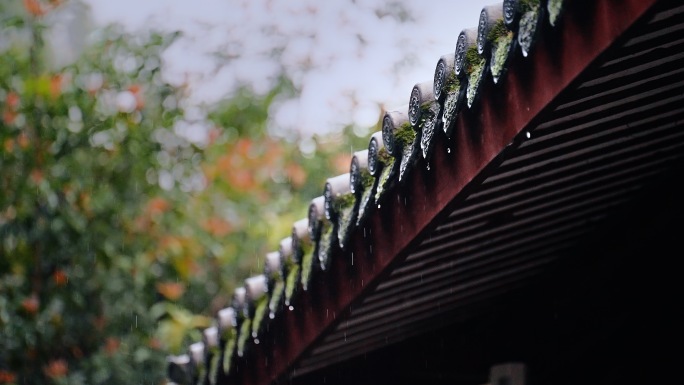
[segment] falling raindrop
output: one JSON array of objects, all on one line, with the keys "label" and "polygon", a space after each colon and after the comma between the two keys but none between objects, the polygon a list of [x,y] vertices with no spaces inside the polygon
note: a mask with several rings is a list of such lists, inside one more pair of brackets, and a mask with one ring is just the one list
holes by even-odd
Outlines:
[{"label": "falling raindrop", "polygon": [[290,312],[291,311],[295,310],[294,309],[294,308],[291,304],[289,307]]},{"label": "falling raindrop", "polygon": [[449,148],[447,148],[447,153],[451,153],[451,149]]},{"label": "falling raindrop", "polygon": [[254,341],[254,342],[257,346],[260,342],[258,338],[255,338]]},{"label": "falling raindrop", "polygon": [[275,318],[275,314],[271,312],[270,314],[269,312],[269,317],[270,319],[274,319]]},{"label": "falling raindrop", "polygon": [[526,138],[529,139],[531,138],[531,134],[528,130],[525,134]]},{"label": "falling raindrop", "polygon": [[377,207],[378,207],[379,210],[381,207],[381,206],[379,203]]},{"label": "falling raindrop", "polygon": [[354,263],[354,254],[352,251],[351,256],[351,264],[353,267]]},{"label": "falling raindrop", "polygon": [[429,172],[430,169],[430,165],[431,164],[427,163],[426,167]]}]

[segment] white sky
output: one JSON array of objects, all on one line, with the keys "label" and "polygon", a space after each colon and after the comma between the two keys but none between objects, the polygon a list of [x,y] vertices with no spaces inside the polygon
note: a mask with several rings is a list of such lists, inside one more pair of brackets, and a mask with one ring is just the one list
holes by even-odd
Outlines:
[{"label": "white sky", "polygon": [[[151,27],[159,29],[184,31],[184,38],[172,45],[166,54],[166,78],[176,83],[188,78],[192,91],[192,100],[197,103],[212,102],[226,96],[240,82],[248,82],[260,93],[268,89],[272,78],[283,67],[301,90],[301,97],[278,105],[271,114],[271,128],[298,130],[306,135],[338,130],[343,125],[353,122],[366,129],[377,122],[381,104],[390,109],[403,107],[407,103],[414,83],[432,80],[435,66],[440,56],[454,51],[457,36],[462,29],[476,26],[481,8],[493,2],[480,0],[461,1],[441,0],[430,2],[415,0],[402,1],[415,20],[402,23],[391,17],[376,17],[375,9],[386,9],[391,2],[379,0],[348,0],[342,1],[286,0],[82,0],[92,7],[93,16],[97,24],[119,22],[132,31]],[[277,46],[285,47],[279,61],[268,54]],[[221,52],[225,60],[221,65],[212,52]]]}]

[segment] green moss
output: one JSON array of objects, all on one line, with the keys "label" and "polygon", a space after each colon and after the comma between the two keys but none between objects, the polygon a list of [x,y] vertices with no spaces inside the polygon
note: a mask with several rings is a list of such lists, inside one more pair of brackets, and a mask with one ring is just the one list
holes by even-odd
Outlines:
[{"label": "green moss", "polygon": [[262,326],[266,313],[268,309],[269,300],[268,296],[265,295],[257,301],[252,326],[252,337],[257,337],[258,334]]},{"label": "green moss", "polygon": [[524,13],[520,19],[518,35],[518,41],[521,47],[522,53],[526,57],[531,50],[534,43],[535,36],[538,26],[539,14],[539,6],[538,5],[529,11]]},{"label": "green moss", "polygon": [[197,372],[197,380],[196,384],[199,385],[203,385],[204,383],[205,376],[206,372],[206,366],[204,365],[200,365],[196,368]]},{"label": "green moss", "polygon": [[400,164],[399,171],[399,175],[398,177],[399,181],[404,180],[408,173],[411,168],[410,166],[414,163],[415,159],[416,149],[417,145],[415,141],[404,147]]},{"label": "green moss", "polygon": [[519,5],[521,12],[522,13],[538,10],[540,2],[539,0],[521,0],[519,1]]},{"label": "green moss", "polygon": [[375,201],[378,202],[381,198],[386,189],[388,188],[391,181],[391,177],[396,159],[392,157],[385,165],[379,177],[378,183],[375,196]]},{"label": "green moss", "polygon": [[555,27],[558,19],[562,11],[563,5],[563,0],[548,0],[547,7],[548,12],[549,16],[549,21],[551,25]]},{"label": "green moss", "polygon": [[269,272],[268,279],[271,280],[277,281],[278,280],[282,280],[282,270],[280,269],[276,269],[274,270]]},{"label": "green moss", "polygon": [[[438,103],[434,100],[430,100],[423,103],[420,107],[421,112],[419,126],[421,132],[424,127],[426,122],[430,122],[438,112]],[[417,133],[414,133],[414,141]]]},{"label": "green moss", "polygon": [[[371,198],[372,199],[374,191],[372,183],[370,187],[365,188],[360,198],[360,202],[358,207],[358,211],[356,225],[359,226],[365,217],[365,213],[366,209],[370,203]],[[373,177],[373,183],[375,180]]]},{"label": "green moss", "polygon": [[361,170],[360,174],[361,180],[361,185],[364,191],[372,187],[374,182],[375,182],[375,178],[367,171],[369,170]]},{"label": "green moss", "polygon": [[285,287],[285,300],[288,305],[291,302],[296,289],[296,285],[299,281],[300,267],[297,265],[293,265],[289,267]]},{"label": "green moss", "polygon": [[237,345],[237,350],[238,356],[243,357],[245,350],[247,341],[251,334],[251,328],[252,320],[248,318],[245,318],[242,323],[239,331]]},{"label": "green moss", "polygon": [[499,38],[509,33],[509,31],[506,27],[503,19],[497,19],[497,20],[492,27],[489,32],[487,36],[488,41],[493,42],[497,40]]},{"label": "green moss", "polygon": [[339,213],[343,210],[347,208],[352,207],[355,203],[355,199],[356,199],[355,195],[350,192],[349,193],[341,194],[334,198],[333,201],[335,212]]},{"label": "green moss", "polygon": [[297,243],[298,249],[295,251],[297,256],[297,259],[301,261],[303,256],[308,253],[313,253],[314,245],[312,241],[307,237],[306,239],[299,239]]},{"label": "green moss", "polygon": [[282,279],[278,279],[275,283],[273,289],[269,302],[270,317],[273,318],[279,309],[281,300],[285,289],[285,283]]},{"label": "green moss", "polygon": [[421,124],[421,130],[422,134],[420,138],[420,143],[422,151],[423,157],[428,160],[430,150],[432,146],[432,142],[434,135],[434,131],[436,124],[437,118],[437,114],[431,110],[430,112],[425,114],[425,118]]},{"label": "green moss", "polygon": [[399,148],[406,146],[408,144],[413,142],[416,136],[416,132],[410,124],[410,123],[406,122],[394,131],[395,142]]},{"label": "green moss", "polygon": [[333,224],[329,222],[325,222],[321,230],[321,236],[319,242],[319,261],[325,270],[328,266],[329,262],[331,245],[332,245],[334,231]]},{"label": "green moss", "polygon": [[503,72],[507,60],[509,55],[511,45],[513,40],[513,36],[512,32],[508,32],[508,33],[500,37],[494,42],[493,47],[493,52],[490,67],[491,72],[495,83],[496,83]]},{"label": "green moss", "polygon": [[472,67],[472,71],[469,75],[469,81],[466,95],[468,107],[472,107],[474,101],[478,91],[480,81],[481,81],[485,66],[485,60],[481,59],[477,64]]},{"label": "green moss", "polygon": [[306,291],[308,289],[308,285],[310,281],[313,268],[313,261],[314,247],[310,246],[305,248],[302,257],[302,261],[301,282],[303,287]]},{"label": "green moss", "polygon": [[349,195],[354,199],[348,200],[350,203],[342,207],[339,212],[338,223],[338,238],[341,248],[346,244],[347,237],[352,225],[355,221],[356,210],[355,209],[356,202],[356,198],[355,194],[349,193]]},{"label": "green moss", "polygon": [[226,341],[224,345],[223,354],[223,360],[222,365],[223,371],[226,375],[230,374],[230,370],[232,365],[232,360],[235,350],[237,339],[237,332],[233,327],[226,332],[226,334],[224,337]]},{"label": "green moss", "polygon": [[456,117],[457,113],[458,96],[458,92],[449,92],[446,97],[444,104],[444,109],[442,117],[443,125],[445,131],[449,129],[453,123]]},{"label": "green moss", "polygon": [[387,165],[392,159],[393,158],[383,146],[378,152],[378,161],[380,164]]},{"label": "green moss", "polygon": [[456,72],[450,72],[448,78],[447,76],[446,84],[444,88],[447,93],[457,92],[460,88],[460,81],[455,73]]},{"label": "green moss", "polygon": [[484,60],[479,54],[477,50],[476,46],[472,46],[467,49],[466,54],[466,74],[469,75],[475,70],[476,65]]},{"label": "green moss", "polygon": [[217,381],[218,377],[218,372],[220,357],[220,351],[217,349],[214,350],[216,351],[212,353],[211,359],[209,365],[209,382],[211,385],[215,385]]}]

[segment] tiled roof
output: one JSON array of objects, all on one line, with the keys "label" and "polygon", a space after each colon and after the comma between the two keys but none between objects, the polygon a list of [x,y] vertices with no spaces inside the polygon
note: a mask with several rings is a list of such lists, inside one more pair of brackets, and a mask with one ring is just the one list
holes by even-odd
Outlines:
[{"label": "tiled roof", "polygon": [[455,31],[455,50],[437,58],[433,80],[414,84],[407,105],[385,112],[381,130],[370,137],[368,148],[354,152],[349,172],[323,180],[322,195],[312,199],[309,209],[267,256],[264,272],[248,279],[234,294],[233,305],[217,313],[215,325],[205,330],[203,340],[190,345],[186,355],[170,357],[168,375],[174,383],[265,384],[301,375],[432,329],[431,318],[449,319],[468,306],[519,286],[544,271],[547,266],[655,175],[683,156],[684,142],[681,125],[684,114],[683,7],[675,1],[638,0],[550,1],[506,1],[483,8],[477,27]]}]

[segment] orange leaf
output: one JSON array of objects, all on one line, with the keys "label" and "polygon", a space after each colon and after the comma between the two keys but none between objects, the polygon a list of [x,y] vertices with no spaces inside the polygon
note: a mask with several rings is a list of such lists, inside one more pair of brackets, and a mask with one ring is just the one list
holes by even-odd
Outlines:
[{"label": "orange leaf", "polygon": [[59,286],[63,286],[67,284],[68,280],[68,278],[66,274],[63,270],[59,269],[57,269],[53,274],[53,279],[56,285]]},{"label": "orange leaf", "polygon": [[307,176],[306,171],[299,165],[294,163],[287,166],[285,170],[288,177],[293,186],[298,188],[302,186],[306,182]]},{"label": "orange leaf", "polygon": [[183,294],[185,290],[185,286],[181,283],[175,282],[161,282],[156,284],[156,288],[159,293],[166,298],[173,301],[179,299]]},{"label": "orange leaf", "polygon": [[100,315],[93,321],[93,324],[98,331],[103,331],[107,323],[107,319],[104,316]]},{"label": "orange leaf", "polygon": [[144,100],[141,86],[137,84],[134,84],[128,87],[128,91],[132,93],[134,95],[136,103],[136,109],[141,110],[144,106]]},{"label": "orange leaf", "polygon": [[156,338],[153,337],[149,339],[147,343],[147,346],[154,350],[160,350],[164,347],[163,346],[160,340]]},{"label": "orange leaf", "polygon": [[61,93],[62,92],[63,76],[60,74],[56,74],[51,77],[50,82],[50,94],[53,99],[57,98]]},{"label": "orange leaf", "polygon": [[32,15],[33,16],[41,16],[45,14],[45,11],[42,6],[39,2],[38,0],[23,0],[23,4],[28,13]]},{"label": "orange leaf", "polygon": [[6,100],[7,104],[10,108],[14,110],[18,107],[19,101],[20,100],[19,96],[16,92],[10,91],[7,95]]},{"label": "orange leaf", "polygon": [[120,345],[120,341],[117,339],[113,337],[108,337],[106,340],[104,349],[106,353],[110,356],[117,352],[118,350]]},{"label": "orange leaf", "polygon": [[13,372],[4,370],[0,370],[0,384],[8,384],[15,383],[16,379],[16,374]]},{"label": "orange leaf", "polygon": [[32,315],[37,313],[39,309],[40,303],[40,302],[38,298],[35,294],[29,297],[24,299],[22,302],[22,308],[28,313]]},{"label": "orange leaf", "polygon": [[205,221],[203,224],[204,229],[214,236],[218,237],[222,237],[228,235],[232,231],[232,227],[230,223],[223,219],[218,217],[212,217]]},{"label": "orange leaf", "polygon": [[333,166],[337,173],[344,173],[349,171],[351,160],[351,155],[347,154],[340,154],[333,158]]},{"label": "orange leaf", "polygon": [[13,124],[18,114],[16,112],[9,110],[6,109],[3,113],[3,122],[7,125]]},{"label": "orange leaf", "polygon": [[30,178],[36,185],[38,184],[44,179],[42,170],[37,169],[33,169],[30,174]]},{"label": "orange leaf", "polygon": [[63,359],[58,359],[54,360],[51,360],[47,366],[43,368],[44,371],[47,376],[53,379],[65,377],[68,372],[68,366],[67,362]]},{"label": "orange leaf", "polygon": [[163,198],[159,197],[155,197],[149,201],[147,206],[148,212],[152,215],[156,215],[161,214],[166,211],[170,208],[170,203]]},{"label": "orange leaf", "polygon": [[83,357],[83,353],[79,346],[72,346],[70,350],[71,350],[72,355],[76,358],[79,359]]},{"label": "orange leaf", "polygon": [[3,145],[5,152],[9,153],[13,151],[14,149],[14,140],[10,138],[6,138],[3,144]]},{"label": "orange leaf", "polygon": [[231,162],[231,158],[229,155],[225,154],[220,156],[216,162],[216,164],[217,168],[220,173],[228,173],[232,168]]},{"label": "orange leaf", "polygon": [[240,138],[235,144],[236,153],[242,156],[243,157],[247,157],[247,156],[252,148],[253,144],[252,140],[245,138]]},{"label": "orange leaf", "polygon": [[217,128],[213,128],[209,130],[208,143],[210,145],[214,144],[221,134],[221,130],[220,130]]},{"label": "orange leaf", "polygon": [[246,169],[239,168],[237,169],[233,169],[229,176],[229,180],[233,187],[240,191],[246,191],[252,189],[255,185],[253,173]]},{"label": "orange leaf", "polygon": [[28,136],[26,135],[27,134],[23,132],[18,136],[17,140],[19,145],[22,149],[26,149],[29,146],[30,142]]}]

